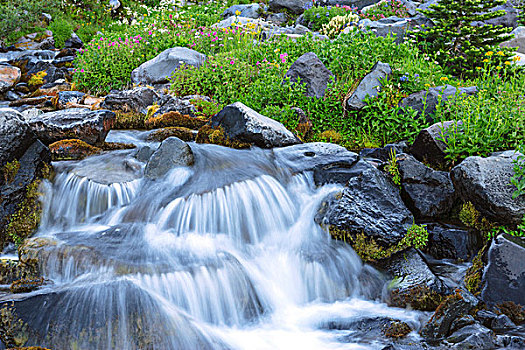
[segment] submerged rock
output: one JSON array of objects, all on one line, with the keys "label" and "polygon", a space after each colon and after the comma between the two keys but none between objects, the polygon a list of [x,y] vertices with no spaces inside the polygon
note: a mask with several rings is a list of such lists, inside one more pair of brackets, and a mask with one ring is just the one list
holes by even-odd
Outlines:
[{"label": "submerged rock", "polygon": [[290,82],[296,83],[299,79],[302,84],[306,84],[306,95],[319,98],[324,96],[327,85],[331,80],[335,78],[334,76],[319,59],[316,54],[312,52],[308,52],[299,57],[290,67],[286,73],[285,78],[290,78]]},{"label": "submerged rock", "polygon": [[145,169],[144,173],[147,178],[154,179],[162,177],[169,172],[172,168],[180,166],[191,166],[194,162],[194,157],[191,148],[183,141],[175,137],[170,137],[163,141],[157,150],[150,157]]}]

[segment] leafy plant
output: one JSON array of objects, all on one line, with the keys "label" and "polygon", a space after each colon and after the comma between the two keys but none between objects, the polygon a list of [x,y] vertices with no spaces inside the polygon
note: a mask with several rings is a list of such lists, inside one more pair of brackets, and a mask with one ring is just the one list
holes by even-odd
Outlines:
[{"label": "leafy plant", "polygon": [[426,225],[418,225],[414,223],[407,231],[407,233],[399,244],[401,246],[413,247],[419,249],[427,245],[428,237],[429,233],[426,229]]},{"label": "leafy plant", "polygon": [[408,17],[408,11],[405,5],[401,1],[397,0],[385,0],[381,1],[367,10],[360,13],[359,15],[361,18],[365,18],[373,20],[373,21],[392,16],[403,17]]},{"label": "leafy plant", "polygon": [[53,33],[53,37],[55,41],[55,47],[59,48],[63,47],[66,40],[70,37],[73,32],[73,27],[71,23],[65,19],[61,17],[55,17],[48,27]]},{"label": "leafy plant", "polygon": [[392,181],[398,186],[401,186],[401,176],[399,171],[399,167],[397,161],[396,155],[396,151],[393,149],[391,149],[390,154],[390,156],[387,164],[385,168],[392,177]]},{"label": "leafy plant", "polygon": [[516,187],[516,189],[513,194],[513,200],[520,196],[525,194],[525,145],[519,145],[517,150],[521,153],[517,155],[517,157],[513,160],[514,166],[514,173],[511,179],[511,183]]}]

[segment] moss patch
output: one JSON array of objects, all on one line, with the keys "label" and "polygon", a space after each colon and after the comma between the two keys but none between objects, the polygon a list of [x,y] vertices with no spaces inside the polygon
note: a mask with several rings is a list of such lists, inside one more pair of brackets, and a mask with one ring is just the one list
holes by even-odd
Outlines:
[{"label": "moss patch", "polygon": [[525,323],[525,307],[515,303],[511,301],[507,301],[496,305],[496,313],[500,314],[504,314],[510,318],[516,325],[519,325]]},{"label": "moss patch", "polygon": [[145,127],[144,123],[147,116],[133,112],[113,111],[116,115],[114,127],[116,129],[144,129]]},{"label": "moss patch", "polygon": [[28,341],[29,337],[29,326],[23,321],[17,317],[16,312],[13,306],[8,305],[4,305],[0,310],[0,338],[4,344],[8,348],[17,347],[21,347]]},{"label": "moss patch", "polygon": [[439,306],[443,299],[443,296],[423,284],[407,290],[402,290],[396,289],[391,292],[391,301],[389,305],[404,308],[410,306],[414,309],[424,311],[434,311]]},{"label": "moss patch", "polygon": [[226,136],[223,127],[213,128],[209,125],[205,125],[199,129],[196,139],[196,143],[214,144],[227,147],[238,149],[243,149],[248,148],[251,146],[250,144],[230,139]]},{"label": "moss patch", "polygon": [[147,129],[159,128],[170,127],[181,127],[188,128],[193,130],[197,130],[206,124],[207,120],[201,118],[193,117],[187,115],[183,115],[177,111],[173,111],[161,115],[156,117],[151,117],[146,119],[144,124]]},{"label": "moss patch", "polygon": [[0,172],[2,177],[3,177],[4,183],[12,183],[14,180],[20,168],[20,164],[18,160],[14,160],[14,161],[7,163],[2,167]]},{"label": "moss patch", "polygon": [[10,289],[11,293],[25,293],[30,292],[34,290],[43,285],[44,281],[44,277],[39,277],[41,278],[33,279],[22,279],[15,281],[11,284]]},{"label": "moss patch", "polygon": [[102,146],[102,149],[106,151],[123,150],[128,149],[132,149],[136,148],[136,145],[127,143],[111,142],[104,142]]},{"label": "moss patch", "polygon": [[191,129],[182,127],[169,127],[153,131],[147,138],[150,141],[154,141],[161,142],[170,137],[176,137],[182,140],[187,142],[195,140],[195,135]]},{"label": "moss patch", "polygon": [[411,329],[407,323],[400,321],[395,321],[386,327],[382,329],[383,334],[387,337],[392,338],[400,338],[404,337],[410,333]]},{"label": "moss patch", "polygon": [[483,257],[488,248],[488,244],[482,248],[474,258],[472,262],[472,266],[467,270],[464,278],[464,282],[466,287],[468,291],[477,296],[481,293],[482,285],[482,278],[484,266]]},{"label": "moss patch", "polygon": [[88,156],[101,153],[103,149],[96,147],[92,146],[81,140],[75,139],[68,139],[64,140],[58,141],[48,146],[50,150],[54,161],[66,160],[77,160],[82,159]]}]

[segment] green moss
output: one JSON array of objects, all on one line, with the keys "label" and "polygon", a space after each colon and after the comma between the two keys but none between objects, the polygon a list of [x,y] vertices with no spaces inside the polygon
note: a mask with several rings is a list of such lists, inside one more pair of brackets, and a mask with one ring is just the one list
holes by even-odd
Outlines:
[{"label": "green moss", "polygon": [[8,163],[4,165],[1,169],[1,173],[5,183],[12,183],[14,180],[20,168],[20,164],[18,160],[14,160],[14,161]]},{"label": "green moss", "polygon": [[146,116],[144,115],[132,112],[112,111],[116,114],[116,118],[114,126],[115,129],[145,129],[145,120]]},{"label": "green moss", "polygon": [[188,128],[193,130],[197,130],[206,124],[207,120],[200,118],[196,117],[192,117],[188,115],[183,115],[177,111],[173,111],[161,115],[156,117],[151,117],[146,119],[144,125],[148,129],[168,127],[183,127]]},{"label": "green moss", "polygon": [[463,224],[464,224],[468,227],[474,228],[478,221],[480,216],[480,213],[476,210],[474,206],[471,202],[468,202],[463,204],[459,213],[459,218]]},{"label": "green moss", "polygon": [[136,145],[128,143],[110,142],[104,142],[102,146],[102,149],[106,151],[123,150],[128,149],[132,149],[136,148]]},{"label": "green moss", "polygon": [[161,142],[169,137],[176,137],[186,142],[195,140],[195,136],[191,129],[180,127],[169,127],[153,131],[148,137],[148,140],[153,141]]},{"label": "green moss", "polygon": [[205,125],[199,129],[196,139],[196,143],[214,144],[237,149],[242,149],[249,148],[251,144],[230,139],[226,136],[223,127],[213,128],[209,125]]},{"label": "green moss", "polygon": [[323,132],[319,134],[317,138],[319,141],[326,142],[335,143],[337,144],[343,141],[343,136],[338,132],[334,130],[330,129],[330,130],[323,131]]},{"label": "green moss", "polygon": [[75,160],[82,159],[88,156],[100,153],[103,149],[96,147],[92,146],[81,140],[75,139],[68,139],[66,140],[57,141],[48,146],[50,150],[54,161],[66,160]]},{"label": "green moss", "polygon": [[4,305],[0,310],[0,338],[4,344],[8,348],[17,347],[21,347],[28,341],[29,337],[29,327],[25,322],[18,318],[14,307],[9,305]]},{"label": "green moss", "polygon": [[419,285],[415,287],[405,290],[396,289],[392,290],[390,297],[391,297],[390,305],[403,308],[409,306],[414,309],[424,311],[434,311],[439,306],[443,299],[443,296],[425,285]]},{"label": "green moss", "polygon": [[29,86],[39,86],[44,84],[44,77],[47,76],[47,72],[43,71],[41,71],[34,74],[29,78],[28,83]]},{"label": "green moss", "polygon": [[21,279],[13,282],[10,287],[10,292],[13,293],[27,293],[32,291],[43,285],[44,281],[44,277],[39,277],[41,278],[33,279]]},{"label": "green moss", "polygon": [[40,222],[41,208],[39,200],[40,192],[38,191],[41,180],[36,180],[27,187],[25,199],[20,203],[16,212],[8,217],[4,237],[9,237],[17,246],[21,244],[24,239],[30,237],[36,230]]},{"label": "green moss", "polygon": [[466,287],[468,291],[475,295],[479,295],[481,293],[482,285],[482,278],[484,266],[483,261],[483,257],[489,245],[487,244],[482,248],[474,258],[472,262],[472,266],[468,269],[464,278],[464,282]]},{"label": "green moss", "polygon": [[392,338],[400,338],[404,337],[409,334],[411,330],[410,326],[406,323],[401,321],[393,321],[390,325],[382,329],[383,334],[387,337]]}]

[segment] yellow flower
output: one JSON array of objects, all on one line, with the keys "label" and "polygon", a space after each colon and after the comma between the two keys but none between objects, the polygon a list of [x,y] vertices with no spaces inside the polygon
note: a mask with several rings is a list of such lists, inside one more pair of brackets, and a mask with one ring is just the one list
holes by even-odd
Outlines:
[{"label": "yellow flower", "polygon": [[427,83],[426,85],[425,83],[425,87],[428,88],[431,86],[431,85]]},{"label": "yellow flower", "polygon": [[235,15],[238,16],[242,13],[238,10],[236,12],[235,10]]},{"label": "yellow flower", "polygon": [[441,77],[440,80],[444,82],[449,80],[448,77]]},{"label": "yellow flower", "polygon": [[503,68],[501,66],[497,66],[496,69],[499,70]]},{"label": "yellow flower", "polygon": [[511,63],[510,61],[507,61],[503,64],[508,65],[512,64]]},{"label": "yellow flower", "polygon": [[495,53],[492,51],[488,51],[485,55],[489,57],[490,57]]},{"label": "yellow flower", "polygon": [[483,61],[484,63],[488,63],[489,61],[489,59],[484,59]]},{"label": "yellow flower", "polygon": [[481,70],[483,68],[481,67],[476,67],[477,70]]},{"label": "yellow flower", "polygon": [[275,52],[279,52],[281,50],[278,48],[273,51]]},{"label": "yellow flower", "polygon": [[503,51],[498,51],[496,54],[500,56],[504,56],[505,54],[504,55]]},{"label": "yellow flower", "polygon": [[519,56],[514,56],[512,59],[514,62],[522,60],[521,59],[521,57]]}]

